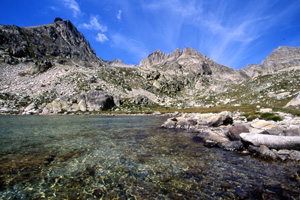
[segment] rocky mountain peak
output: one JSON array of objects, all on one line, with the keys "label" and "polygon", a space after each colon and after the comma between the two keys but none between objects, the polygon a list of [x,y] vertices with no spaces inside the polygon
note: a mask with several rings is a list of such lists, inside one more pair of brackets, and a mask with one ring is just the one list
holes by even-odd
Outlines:
[{"label": "rocky mountain peak", "polygon": [[151,66],[164,64],[167,62],[177,62],[181,57],[188,58],[192,57],[193,56],[200,56],[205,57],[205,56],[193,49],[189,47],[188,47],[183,50],[181,50],[178,48],[175,49],[173,53],[169,54],[166,54],[160,51],[161,50],[156,50],[152,53],[146,58],[140,62],[140,66],[149,67]]},{"label": "rocky mountain peak", "polygon": [[19,62],[24,62],[40,60],[47,60],[76,59],[85,62],[102,64],[104,62],[96,56],[95,52],[91,47],[89,43],[85,38],[69,20],[63,20],[60,18],[56,18],[53,23],[44,25],[25,27],[22,28],[17,26],[0,25],[0,61],[12,64],[15,64]]},{"label": "rocky mountain peak", "polygon": [[170,56],[164,53],[159,50],[156,50],[150,54],[147,58],[141,61],[139,65],[141,66],[148,67],[159,64],[160,63],[164,60],[168,58]]},{"label": "rocky mountain peak", "polygon": [[189,47],[188,47],[183,50],[183,54],[188,55],[198,55],[202,53],[200,53],[194,49]]},{"label": "rocky mountain peak", "polygon": [[109,66],[118,67],[131,67],[134,65],[128,65],[124,63],[123,62],[122,60],[118,59],[111,59],[113,60],[105,61]]},{"label": "rocky mountain peak", "polygon": [[277,49],[273,50],[271,54],[267,56],[266,60],[264,61],[262,62],[264,63],[273,60],[279,60],[296,59],[300,59],[300,49],[299,47],[295,47],[279,46]]},{"label": "rocky mountain peak", "polygon": [[242,70],[247,74],[250,76],[254,76],[267,74],[271,74],[279,70],[283,70],[288,69],[293,66],[300,66],[300,47],[293,47],[281,46],[276,49],[272,51],[262,63],[258,65],[258,64],[247,65],[247,67],[243,69]]},{"label": "rocky mountain peak", "polygon": [[181,56],[183,52],[183,51],[178,48],[176,48],[171,56],[172,57],[177,58]]}]

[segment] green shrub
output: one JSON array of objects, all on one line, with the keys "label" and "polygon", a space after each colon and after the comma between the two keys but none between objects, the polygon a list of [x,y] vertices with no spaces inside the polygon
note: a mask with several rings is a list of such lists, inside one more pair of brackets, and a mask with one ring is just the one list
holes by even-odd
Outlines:
[{"label": "green shrub", "polygon": [[276,115],[273,113],[264,113],[260,114],[260,119],[268,120],[277,121],[282,121],[283,120],[280,116]]}]

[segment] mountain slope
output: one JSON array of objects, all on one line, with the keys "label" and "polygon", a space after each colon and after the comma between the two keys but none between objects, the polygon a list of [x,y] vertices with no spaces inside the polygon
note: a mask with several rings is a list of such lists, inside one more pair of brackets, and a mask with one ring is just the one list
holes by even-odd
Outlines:
[{"label": "mountain slope", "polygon": [[74,59],[86,62],[99,64],[103,63],[102,59],[98,58],[89,43],[77,29],[69,20],[64,20],[56,19],[55,22],[46,25],[27,27],[21,28],[16,26],[0,25],[0,61],[13,64],[20,62],[24,62],[44,60],[59,60],[62,62],[67,61],[67,59]]}]

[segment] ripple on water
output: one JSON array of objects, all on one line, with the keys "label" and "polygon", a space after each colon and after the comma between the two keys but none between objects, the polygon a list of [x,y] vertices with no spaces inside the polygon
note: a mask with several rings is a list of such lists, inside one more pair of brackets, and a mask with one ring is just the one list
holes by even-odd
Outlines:
[{"label": "ripple on water", "polygon": [[204,148],[201,142],[193,140],[194,134],[185,132],[175,132],[158,128],[166,118],[160,117],[146,117],[56,116],[0,116],[0,199],[7,199],[114,199],[247,199],[297,199],[299,195],[299,179],[293,178],[292,174],[298,173],[299,164],[290,162],[282,163],[262,161],[253,157],[232,152],[228,152],[215,148]]}]

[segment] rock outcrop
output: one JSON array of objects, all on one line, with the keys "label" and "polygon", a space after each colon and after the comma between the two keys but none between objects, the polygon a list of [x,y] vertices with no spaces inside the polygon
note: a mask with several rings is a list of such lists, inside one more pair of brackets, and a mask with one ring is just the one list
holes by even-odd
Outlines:
[{"label": "rock outcrop", "polygon": [[285,68],[290,68],[294,66],[300,66],[300,47],[292,47],[280,46],[271,53],[260,65],[256,64],[251,65],[251,64],[247,65],[247,67],[242,69],[242,71],[243,71],[251,77],[254,76],[267,74],[271,74],[277,71],[287,69]]},{"label": "rock outcrop", "polygon": [[[63,96],[59,98],[56,99],[50,103],[48,103],[42,110],[36,110],[33,112],[37,113],[41,112],[41,114],[53,114],[73,112],[79,112],[77,111],[84,112],[103,111],[111,109],[114,105],[114,102],[113,97],[104,92],[98,91],[89,91],[89,92],[78,95],[72,96]],[[35,113],[26,112],[26,108],[24,114],[33,114]]]},{"label": "rock outcrop", "polygon": [[294,98],[290,101],[288,103],[285,107],[289,108],[290,107],[295,107],[300,106],[300,92],[298,92]]},{"label": "rock outcrop", "polygon": [[0,25],[0,62],[5,62],[11,64],[16,64],[19,62],[25,62],[43,60],[51,60],[55,58],[58,62],[65,62],[72,58],[84,62],[99,64],[103,64],[103,60],[96,56],[95,52],[91,47],[89,43],[85,38],[69,20],[67,20],[57,19],[52,23],[39,26],[26,27],[22,28],[17,26]]}]

